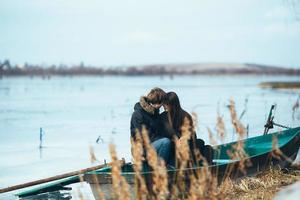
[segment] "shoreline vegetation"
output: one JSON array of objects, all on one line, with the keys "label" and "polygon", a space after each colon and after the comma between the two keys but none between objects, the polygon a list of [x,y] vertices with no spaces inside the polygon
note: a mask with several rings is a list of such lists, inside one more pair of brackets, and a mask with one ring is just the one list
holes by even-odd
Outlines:
[{"label": "shoreline vegetation", "polygon": [[253,199],[274,199],[279,191],[285,189],[285,187],[290,185],[300,180],[300,163],[294,163],[290,167],[285,169],[281,169],[277,167],[270,168],[269,170],[262,172],[253,177],[245,177],[232,183],[230,189],[226,192],[225,199],[238,199],[242,200]]},{"label": "shoreline vegetation", "polygon": [[262,75],[300,75],[300,69],[275,66],[270,66],[257,64],[243,63],[210,63],[188,64],[160,64],[133,66],[106,67],[85,65],[83,62],[77,65],[70,66],[61,64],[59,65],[34,65],[26,63],[22,65],[12,65],[9,60],[0,61],[0,76],[41,76],[45,78],[49,78],[52,76],[99,76],[109,75],[118,76],[138,76],[161,75],[168,75],[170,76],[177,75],[241,75],[245,74]]},{"label": "shoreline vegetation", "polygon": [[263,82],[258,85],[263,88],[280,89],[300,89],[300,82],[292,81],[294,82]]}]

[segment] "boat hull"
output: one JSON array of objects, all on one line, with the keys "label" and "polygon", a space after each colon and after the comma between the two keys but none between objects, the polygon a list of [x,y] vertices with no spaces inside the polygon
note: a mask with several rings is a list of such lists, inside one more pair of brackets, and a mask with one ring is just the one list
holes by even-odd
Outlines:
[{"label": "boat hull", "polygon": [[[288,166],[296,159],[300,144],[300,127],[284,131],[256,137],[250,138],[240,141],[225,144],[214,147],[214,155],[213,164],[208,167],[221,183],[226,177],[237,178],[244,176],[252,175],[270,168],[270,166],[278,165],[283,168]],[[110,166],[103,167],[104,168],[83,174],[85,181],[89,183],[96,199],[100,199],[102,193],[105,197],[105,199],[112,199],[113,197],[111,170]],[[64,186],[77,182],[80,180],[79,176],[74,176],[41,186],[15,194],[20,197],[25,197],[57,190],[66,189]],[[235,150],[233,147],[239,142],[243,142],[243,150],[247,153],[247,157],[250,161],[251,165],[247,165],[243,171],[239,168],[241,161],[238,159],[234,159],[229,157],[227,152]],[[132,164],[128,163],[123,165],[121,174],[126,180],[130,186],[129,191],[133,199],[135,199],[136,189],[134,185],[135,175]],[[142,174],[145,178],[148,188],[151,188],[151,182],[152,172],[149,170],[144,170]],[[173,178],[179,171],[175,169],[167,171],[170,183],[172,184]],[[185,174],[203,169],[203,166],[197,166],[192,168],[183,170]],[[188,183],[189,181],[189,176],[186,176],[184,181]],[[277,137],[277,141],[273,139]],[[279,148],[274,148],[275,145]],[[99,192],[99,187],[102,192]]]},{"label": "boat hull", "polygon": [[[246,166],[242,171],[239,166],[241,161],[229,159],[224,153],[226,151],[231,149],[236,143],[231,143],[218,146],[215,148],[215,152],[222,151],[220,154],[215,153],[214,157],[214,161],[212,165],[208,167],[212,173],[218,180],[220,184],[224,179],[229,177],[233,179],[239,178],[245,176],[251,176],[268,169],[272,166],[280,166],[281,168],[285,168],[292,164],[296,157],[297,156],[300,144],[300,127],[290,132],[275,133],[267,136],[261,136],[244,140],[245,145],[244,148],[245,152],[250,153],[248,158],[251,164]],[[85,181],[89,183],[96,200],[100,199],[99,187],[106,199],[113,199],[112,180],[110,172],[104,172],[101,171],[88,173],[84,175]],[[130,189],[130,194],[132,194],[132,199],[135,199],[135,185],[134,187],[135,174],[133,170],[132,164],[126,164],[122,169],[122,173],[129,185]],[[200,170],[203,166],[183,170],[187,175],[184,180],[188,186],[190,172]],[[145,178],[148,189],[151,188],[151,171],[141,173]],[[168,172],[169,183],[172,183],[173,179],[178,171],[179,170],[174,169],[166,171]],[[278,143],[278,148],[274,148],[274,143],[273,141],[275,136],[278,137],[279,145]],[[289,136],[284,134],[292,134]]]}]

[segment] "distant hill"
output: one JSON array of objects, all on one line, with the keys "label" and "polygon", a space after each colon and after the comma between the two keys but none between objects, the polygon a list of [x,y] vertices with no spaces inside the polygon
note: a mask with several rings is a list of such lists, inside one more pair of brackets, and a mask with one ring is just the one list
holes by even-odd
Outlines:
[{"label": "distant hill", "polygon": [[300,69],[289,68],[273,66],[269,66],[265,65],[241,63],[242,64],[236,63],[201,63],[197,64],[177,64],[155,65],[148,65],[140,67],[135,67],[140,73],[145,72],[148,74],[281,74],[300,75]]},{"label": "distant hill", "polygon": [[48,76],[55,75],[127,75],[186,75],[207,74],[211,75],[234,74],[254,74],[261,75],[259,74],[272,75],[300,75],[300,69],[289,68],[274,66],[261,65],[257,64],[239,63],[216,63],[182,64],[161,64],[137,66],[117,67],[111,67],[109,68],[105,67],[85,66],[82,62],[80,65],[70,66],[60,65],[62,66],[57,66],[53,65],[49,67],[34,65],[25,64],[24,66],[11,66],[8,61],[1,63],[0,61],[0,75],[3,76],[34,75]]}]

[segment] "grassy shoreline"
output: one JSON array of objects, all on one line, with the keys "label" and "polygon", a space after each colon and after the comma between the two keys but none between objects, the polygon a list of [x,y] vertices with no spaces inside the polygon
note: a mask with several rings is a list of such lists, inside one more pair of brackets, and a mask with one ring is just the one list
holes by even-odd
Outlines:
[{"label": "grassy shoreline", "polygon": [[263,88],[282,89],[293,89],[300,88],[300,82],[298,81],[293,81],[289,82],[263,82],[258,85]]},{"label": "grassy shoreline", "polygon": [[290,167],[286,169],[272,168],[267,171],[260,173],[253,177],[246,177],[239,180],[233,183],[230,189],[226,192],[225,199],[238,199],[242,200],[251,199],[273,199],[279,191],[285,187],[285,186],[290,185],[300,180],[300,162],[294,164]]}]

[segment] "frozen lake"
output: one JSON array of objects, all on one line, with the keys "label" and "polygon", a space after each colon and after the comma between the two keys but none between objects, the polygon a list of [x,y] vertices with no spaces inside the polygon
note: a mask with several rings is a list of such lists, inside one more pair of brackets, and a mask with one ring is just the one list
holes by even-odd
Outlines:
[{"label": "frozen lake", "polygon": [[[245,99],[248,99],[246,112],[241,121],[246,125],[249,124],[249,137],[261,134],[271,105],[276,102],[277,106],[275,117],[275,122],[293,127],[299,125],[299,113],[296,113],[296,119],[292,120],[292,107],[298,98],[300,91],[294,90],[280,90],[262,89],[257,85],[263,81],[300,81],[300,77],[278,76],[176,76],[172,79],[168,77],[151,76],[145,77],[54,77],[44,80],[38,77],[0,78],[0,187],[7,186],[91,166],[89,155],[89,147],[92,146],[100,163],[105,159],[109,162],[108,145],[111,141],[116,144],[119,157],[123,157],[130,162],[130,139],[129,124],[134,105],[141,95],[145,95],[150,89],[157,86],[162,88],[166,91],[174,91],[178,94],[183,108],[189,112],[196,111],[198,118],[198,127],[197,136],[209,143],[206,127],[210,127],[214,131],[218,107],[226,123],[227,136],[226,141],[230,141],[235,139],[230,121],[230,116],[227,106],[231,97],[235,100],[238,115],[245,109]],[[44,131],[44,148],[39,149],[39,132],[41,126]],[[96,139],[100,136],[104,140],[96,144]],[[279,130],[276,127],[273,131]]]}]

